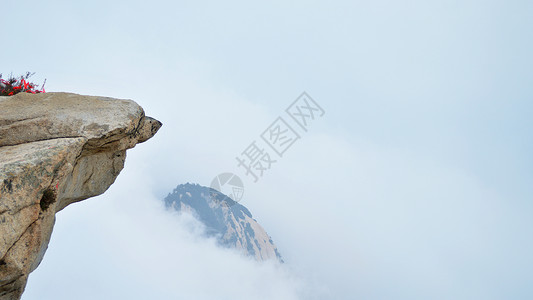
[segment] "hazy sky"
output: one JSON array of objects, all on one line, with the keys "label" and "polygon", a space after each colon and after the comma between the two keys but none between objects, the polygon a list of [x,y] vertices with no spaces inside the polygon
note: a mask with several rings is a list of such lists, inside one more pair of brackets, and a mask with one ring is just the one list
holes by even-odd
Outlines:
[{"label": "hazy sky", "polygon": [[[147,113],[165,124],[155,138],[129,151],[125,169],[106,194],[71,206],[59,213],[49,249],[40,267],[30,277],[24,299],[397,299],[527,299],[533,297],[533,242],[532,138],[533,86],[533,1],[263,1],[95,1],[80,2],[64,1],[6,1],[2,5],[1,73],[35,71],[37,83],[47,77],[47,90],[132,99],[142,105]],[[160,202],[178,183],[194,182],[206,185],[220,172],[235,172],[245,180],[244,204],[272,236],[287,264],[258,264],[199,237],[200,225],[188,217],[165,213]],[[305,90],[327,111],[256,184],[238,168],[235,158],[263,132]]]}]

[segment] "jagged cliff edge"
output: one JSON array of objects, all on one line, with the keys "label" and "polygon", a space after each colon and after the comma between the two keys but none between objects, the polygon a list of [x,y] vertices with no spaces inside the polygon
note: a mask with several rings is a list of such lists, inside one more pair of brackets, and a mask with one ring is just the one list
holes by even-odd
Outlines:
[{"label": "jagged cliff edge", "polygon": [[34,94],[21,93],[10,97],[0,97],[0,300],[20,299],[29,274],[39,265],[47,248],[55,220],[55,213],[72,203],[102,194],[114,181],[124,166],[126,150],[151,138],[161,126],[160,122],[145,115],[143,109],[133,101],[65,93],[52,93]]}]

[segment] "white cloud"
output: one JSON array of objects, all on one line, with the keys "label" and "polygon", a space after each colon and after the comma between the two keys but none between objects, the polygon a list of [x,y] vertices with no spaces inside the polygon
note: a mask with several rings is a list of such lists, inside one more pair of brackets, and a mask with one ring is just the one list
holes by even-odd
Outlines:
[{"label": "white cloud", "polygon": [[23,299],[238,299],[310,299],[304,295],[311,289],[304,280],[296,275],[287,266],[272,262],[260,263],[235,251],[217,246],[215,240],[202,237],[202,225],[189,215],[173,213],[164,210],[161,200],[153,198],[141,172],[125,172],[106,195],[67,208],[59,214],[54,234],[46,257],[41,265],[31,276]]}]

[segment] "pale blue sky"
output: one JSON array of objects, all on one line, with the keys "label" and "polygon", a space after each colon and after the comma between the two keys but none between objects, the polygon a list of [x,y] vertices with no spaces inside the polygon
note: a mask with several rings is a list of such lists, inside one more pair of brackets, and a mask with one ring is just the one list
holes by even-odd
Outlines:
[{"label": "pale blue sky", "polygon": [[[47,90],[135,99],[149,114],[163,121],[164,127],[155,139],[130,152],[122,177],[142,181],[135,172],[143,173],[153,199],[164,197],[177,184],[189,181],[207,184],[219,172],[236,170],[234,157],[259,135],[304,89],[320,103],[327,113],[259,184],[246,183],[248,197],[242,201],[263,224],[296,274],[315,274],[302,281],[324,283],[324,299],[531,299],[532,237],[533,123],[533,3],[529,1],[224,1],[159,1],[11,1],[2,5],[2,73],[36,71],[36,81],[47,78]],[[106,206],[128,187],[121,178],[108,194],[67,209],[58,216],[57,226],[75,228],[76,216],[110,208]],[[30,277],[27,300],[43,291],[35,280],[62,273],[52,264],[65,243],[58,234],[69,230],[58,227],[49,250],[38,275]],[[112,259],[101,252],[102,260]]]}]

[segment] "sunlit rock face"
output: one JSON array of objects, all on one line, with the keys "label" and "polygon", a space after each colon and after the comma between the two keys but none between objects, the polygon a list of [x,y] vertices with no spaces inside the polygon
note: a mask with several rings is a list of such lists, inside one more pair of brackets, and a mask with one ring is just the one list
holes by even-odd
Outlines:
[{"label": "sunlit rock face", "polygon": [[143,109],[133,101],[63,93],[51,93],[33,94],[22,93],[9,97],[0,97],[0,300],[20,299],[30,272],[36,269],[43,258],[51,235],[55,219],[55,213],[72,203],[102,194],[114,181],[124,166],[126,150],[152,137],[161,126],[160,122],[144,115]]},{"label": "sunlit rock face", "polygon": [[248,209],[216,190],[195,184],[187,184],[176,186],[173,192],[165,198],[165,204],[168,209],[179,211],[192,213],[195,217],[205,225],[207,236],[215,236],[220,244],[227,247],[232,247],[241,250],[244,254],[249,255],[260,261],[273,259],[283,262],[280,253],[270,237],[252,216]]}]

